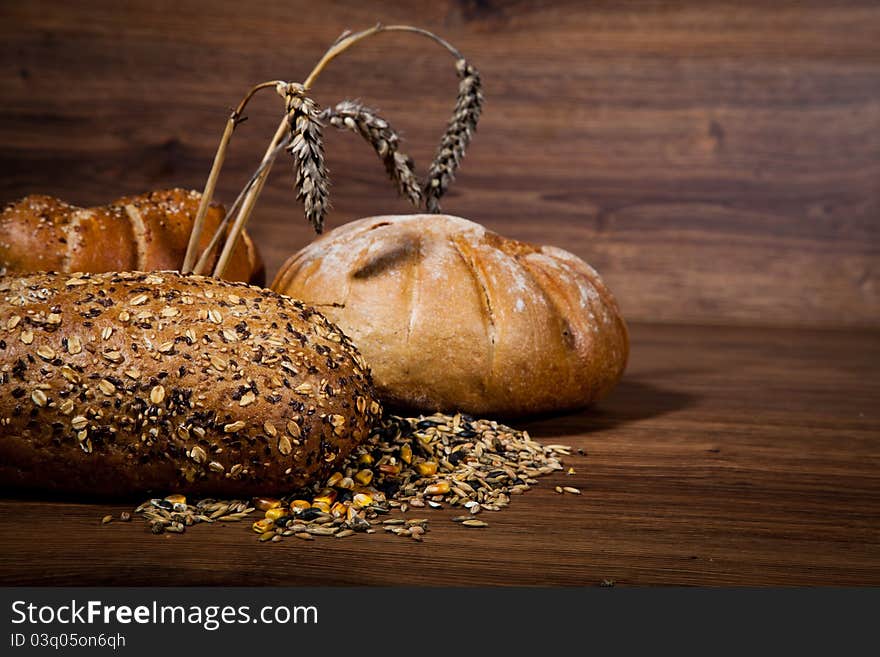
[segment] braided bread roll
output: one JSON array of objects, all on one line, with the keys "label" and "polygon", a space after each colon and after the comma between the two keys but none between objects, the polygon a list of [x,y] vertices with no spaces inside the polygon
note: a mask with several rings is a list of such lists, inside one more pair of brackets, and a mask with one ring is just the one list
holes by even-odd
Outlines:
[{"label": "braided bread roll", "polygon": [[[103,207],[79,208],[47,195],[30,195],[6,207],[0,214],[0,275],[17,272],[23,273],[41,271],[86,272],[178,270],[182,263],[201,196],[198,192],[179,189],[170,189],[121,198]],[[248,234],[243,232],[223,277],[228,280],[262,284],[266,281],[263,264],[254,244]],[[212,204],[207,213],[199,249],[205,249],[224,215],[223,206]]]}]

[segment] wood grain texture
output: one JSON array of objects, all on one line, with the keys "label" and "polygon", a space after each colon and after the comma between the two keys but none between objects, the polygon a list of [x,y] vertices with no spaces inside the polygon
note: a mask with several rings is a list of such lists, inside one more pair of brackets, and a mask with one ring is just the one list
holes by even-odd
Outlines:
[{"label": "wood grain texture", "polygon": [[[880,326],[880,6],[875,2],[481,2],[438,0],[394,4],[375,1],[310,3],[291,1],[247,5],[239,2],[117,2],[93,1],[0,3],[0,202],[34,192],[50,193],[82,205],[101,204],[122,194],[175,185],[202,188],[228,109],[252,83],[273,78],[301,79],[340,30],[382,22],[416,22],[453,41],[482,70],[487,96],[485,117],[445,208],[510,236],[564,246],[596,265],[619,298],[625,316],[642,321],[862,327]],[[333,63],[314,91],[323,106],[351,96],[378,107],[400,130],[423,173],[453,105],[455,79],[451,60],[434,46],[410,36],[382,36]],[[327,135],[334,207],[329,226],[370,214],[405,212],[370,149],[349,134]],[[282,162],[261,199],[252,228],[272,275],[284,258],[312,238],[291,189],[292,173]],[[278,99],[259,98],[235,137],[218,196],[228,204],[257,162],[277,119]]]},{"label": "wood grain texture", "polygon": [[[876,375],[880,362],[879,333],[636,325],[631,371],[609,399],[582,413],[525,424],[541,441],[567,443],[586,452],[567,460],[577,473],[548,477],[501,513],[483,512],[489,529],[466,529],[450,522],[453,511],[419,511],[430,519],[430,530],[423,544],[387,535],[261,544],[246,525],[200,526],[180,536],[152,536],[140,521],[100,526],[99,518],[130,506],[0,500],[0,584],[457,585],[595,585],[609,578],[619,584],[740,585],[880,585],[880,387]],[[554,485],[575,485],[584,492],[580,497],[555,495]]]}]

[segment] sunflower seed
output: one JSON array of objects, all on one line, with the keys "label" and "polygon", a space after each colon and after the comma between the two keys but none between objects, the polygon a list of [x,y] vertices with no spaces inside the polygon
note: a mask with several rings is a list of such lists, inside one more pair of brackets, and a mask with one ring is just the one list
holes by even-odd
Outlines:
[{"label": "sunflower seed", "polygon": [[165,397],[165,388],[161,385],[156,385],[151,389],[150,396],[150,401],[156,405],[161,404]]},{"label": "sunflower seed", "polygon": [[47,345],[42,345],[37,348],[37,355],[41,358],[47,361],[52,361],[55,357],[55,352],[52,348]]},{"label": "sunflower seed", "polygon": [[103,352],[102,356],[107,360],[114,363],[119,363],[124,359],[120,351],[114,350]]},{"label": "sunflower seed", "polygon": [[72,383],[77,384],[81,382],[81,377],[77,372],[67,365],[63,365],[60,369],[61,375],[68,381]]},{"label": "sunflower seed", "polygon": [[313,526],[309,526],[306,530],[307,533],[314,535],[326,536],[330,536],[335,534],[339,531],[339,527]]},{"label": "sunflower seed", "polygon": [[204,463],[207,459],[207,455],[203,448],[197,445],[190,450],[190,458],[191,458],[198,463]]}]

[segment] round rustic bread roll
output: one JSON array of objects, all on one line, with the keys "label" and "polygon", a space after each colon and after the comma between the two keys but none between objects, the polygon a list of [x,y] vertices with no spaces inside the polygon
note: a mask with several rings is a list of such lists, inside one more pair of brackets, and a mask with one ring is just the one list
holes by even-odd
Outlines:
[{"label": "round rustic bread roll", "polygon": [[196,494],[243,495],[285,493],[327,475],[368,433],[380,411],[364,361],[345,335],[316,310],[265,289],[208,278],[162,273],[48,274],[0,278],[0,479],[1,485],[99,495],[178,491]]},{"label": "round rustic bread roll", "polygon": [[509,240],[465,219],[442,215],[411,215],[368,218],[349,223],[320,238],[286,261],[271,288],[315,305],[351,337],[370,366],[380,397],[394,405],[427,411],[460,410],[476,414],[520,415],[579,408],[605,395],[621,378],[628,356],[628,332],[613,297],[594,270],[582,260],[561,249]]},{"label": "round rustic bread roll", "polygon": [[[0,213],[0,273],[26,273],[44,271],[85,272],[178,270],[182,264],[201,197],[197,191],[170,189],[121,198],[105,206],[81,209],[50,196],[31,195],[7,206]],[[265,272],[261,258],[249,235],[243,232],[223,277],[228,280],[249,282],[262,285],[265,281]],[[208,209],[199,246],[200,251],[206,247],[224,216],[223,206],[212,204]],[[215,249],[214,260],[220,255]]]}]

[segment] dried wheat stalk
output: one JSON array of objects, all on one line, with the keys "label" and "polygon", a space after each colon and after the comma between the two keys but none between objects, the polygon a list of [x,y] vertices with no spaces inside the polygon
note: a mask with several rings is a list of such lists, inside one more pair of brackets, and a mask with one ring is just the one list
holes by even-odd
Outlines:
[{"label": "dried wheat stalk", "polygon": [[329,207],[329,179],[324,163],[321,116],[315,103],[305,95],[329,63],[358,42],[382,32],[406,32],[429,38],[447,50],[455,59],[460,82],[455,111],[429,171],[424,191],[420,189],[410,159],[398,150],[399,139],[390,126],[371,111],[359,106],[342,107],[354,113],[349,117],[355,128],[342,116],[344,127],[358,131],[372,143],[402,195],[418,206],[418,198],[422,194],[430,211],[439,212],[439,199],[447,189],[470,141],[480,115],[483,100],[479,74],[453,45],[428,30],[407,25],[377,25],[355,33],[345,31],[329,48],[301,84],[274,80],[263,82],[252,87],[229,117],[210,171],[182,267],[183,271],[190,271],[195,262],[197,271],[207,266],[207,254],[197,259],[196,247],[199,242],[205,212],[210,203],[233,131],[244,119],[243,112],[250,99],[261,90],[273,88],[285,99],[286,110],[264,155],[258,170],[237,199],[238,213],[227,233],[228,217],[212,238],[211,243],[217,245],[225,231],[225,241],[213,272],[214,276],[222,275],[236,243],[247,224],[280,147],[286,147],[293,156],[298,200],[304,201],[306,217],[318,233],[322,232],[325,215]]},{"label": "dried wheat stalk", "polygon": [[415,173],[412,159],[407,155],[399,151],[400,139],[398,134],[387,121],[381,118],[376,111],[355,101],[346,100],[339,103],[333,108],[326,108],[320,116],[329,121],[334,127],[344,130],[350,130],[360,135],[372,146],[383,163],[389,177],[396,186],[399,194],[417,208],[421,205],[422,195],[420,183]]},{"label": "dried wheat stalk", "polygon": [[320,113],[316,103],[305,95],[303,86],[294,83],[288,85],[286,90],[287,108],[291,129],[291,139],[287,150],[294,157],[295,186],[297,193],[297,199],[303,201],[306,217],[317,233],[322,233],[325,215],[329,207],[329,178],[324,162],[324,154]]},{"label": "dried wheat stalk", "polygon": [[477,70],[462,57],[456,63],[456,69],[460,78],[459,89],[455,109],[428,173],[424,191],[426,206],[429,212],[440,212],[439,200],[454,179],[454,174],[463,157],[477,125],[481,113],[483,100],[480,76]]}]

